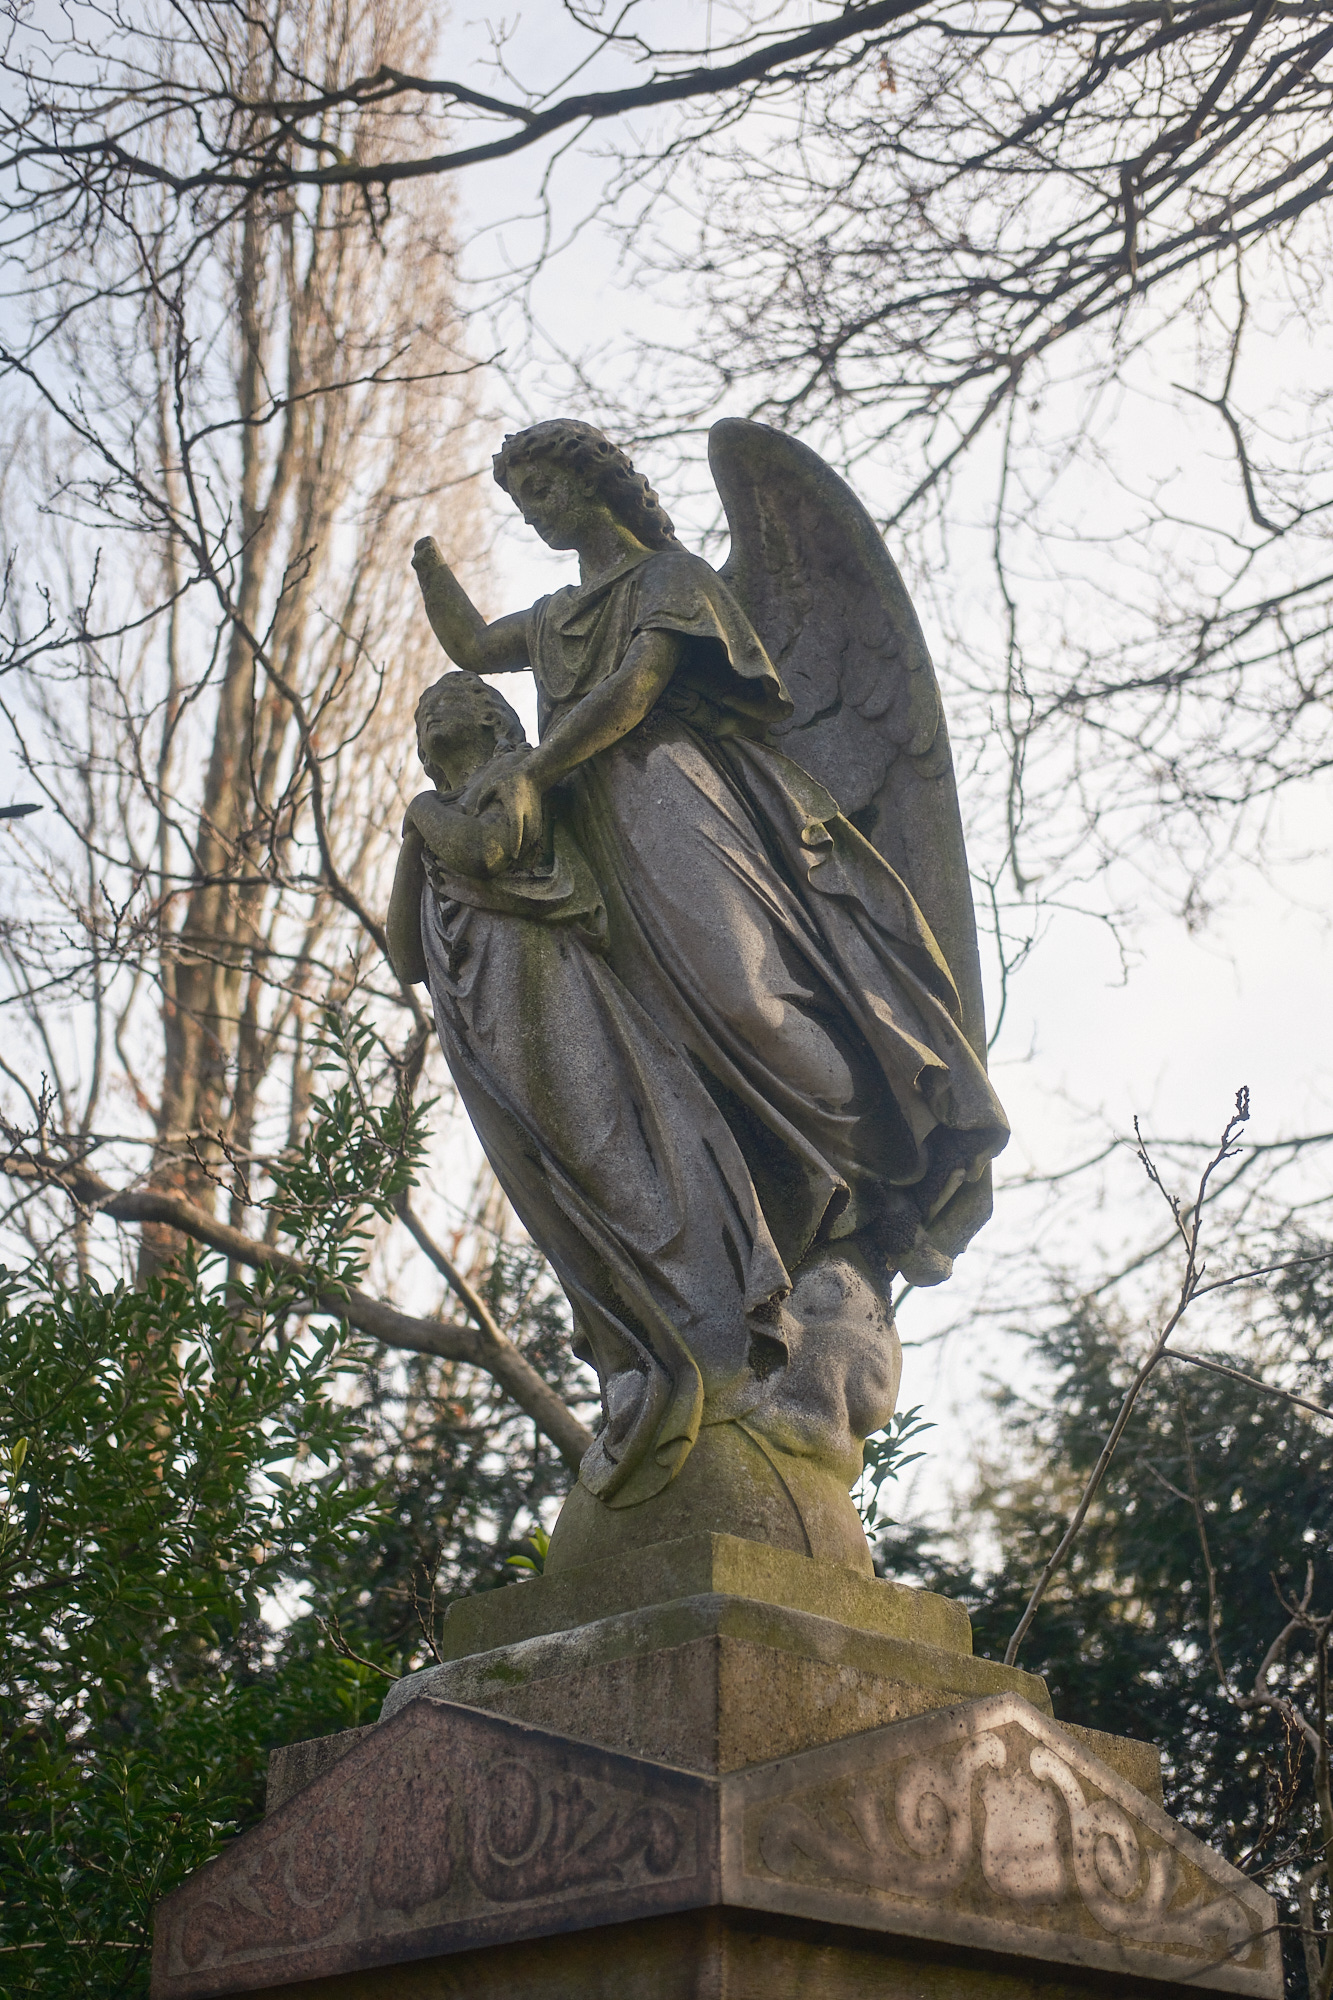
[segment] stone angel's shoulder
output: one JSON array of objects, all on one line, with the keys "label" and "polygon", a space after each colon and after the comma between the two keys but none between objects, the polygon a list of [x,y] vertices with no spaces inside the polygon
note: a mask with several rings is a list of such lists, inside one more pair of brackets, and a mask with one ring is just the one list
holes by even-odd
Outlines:
[{"label": "stone angel's shoulder", "polygon": [[700,636],[720,639],[732,654],[764,656],[751,622],[722,575],[703,558],[680,546],[654,552],[635,572],[636,581],[634,621],[639,630],[656,625]]},{"label": "stone angel's shoulder", "polygon": [[673,546],[654,552],[635,569],[634,576],[640,602],[686,595],[705,599],[727,594],[726,587],[718,573],[705,559],[680,546]]}]

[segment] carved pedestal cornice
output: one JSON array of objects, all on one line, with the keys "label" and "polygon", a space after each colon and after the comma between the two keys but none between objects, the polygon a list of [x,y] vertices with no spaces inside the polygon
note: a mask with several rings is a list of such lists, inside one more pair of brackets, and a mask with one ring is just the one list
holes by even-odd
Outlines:
[{"label": "carved pedestal cornice", "polygon": [[1271,1899],[1020,1696],[1005,1693],[916,1717],[724,1776],[684,1771],[427,1696],[406,1705],[164,1902],[158,1914],[153,2000],[204,2000],[398,1966],[572,1933],[591,1934],[684,1912],[740,1912],[835,1927],[873,1950],[947,1951],[977,1965],[1062,1967],[1072,1992],[1107,1971],[1165,1989],[1279,2000],[1280,1964]]}]

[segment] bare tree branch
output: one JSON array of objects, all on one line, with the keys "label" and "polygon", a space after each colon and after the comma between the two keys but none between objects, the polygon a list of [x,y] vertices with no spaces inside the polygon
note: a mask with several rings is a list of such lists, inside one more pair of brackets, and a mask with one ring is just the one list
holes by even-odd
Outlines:
[{"label": "bare tree branch", "polygon": [[1194,1299],[1203,1268],[1200,1257],[1203,1217],[1213,1173],[1233,1155],[1235,1138],[1249,1118],[1248,1089],[1242,1088],[1236,1094],[1236,1108],[1202,1174],[1191,1209],[1183,1214],[1179,1201],[1165,1188],[1153,1162],[1141,1144],[1140,1157],[1146,1172],[1171,1210],[1184,1249],[1185,1262],[1176,1303],[1131,1381],[1065,1532],[1042,1571],[1007,1646],[1004,1664],[1015,1664],[1021,1644],[1031,1626],[1048,1587],[1073,1548],[1141,1392],[1162,1359],[1170,1339]]},{"label": "bare tree branch", "polygon": [[[407,1315],[355,1288],[331,1290],[313,1282],[310,1295],[311,1308],[336,1317],[387,1346],[463,1362],[492,1376],[548,1437],[575,1471],[593,1437],[501,1330],[461,1276],[454,1288],[475,1320],[473,1327]],[[62,1189],[81,1209],[127,1224],[159,1223],[219,1252],[250,1269],[272,1269],[299,1283],[311,1275],[302,1261],[217,1219],[186,1197],[150,1189],[117,1190],[85,1166],[72,1166],[11,1151],[0,1165],[13,1180]]]},{"label": "bare tree branch", "polygon": [[[1328,1421],[1333,1421],[1333,1410],[1262,1381],[1244,1372],[1209,1359],[1172,1348],[1166,1352],[1164,1359],[1188,1364],[1236,1381],[1257,1392],[1277,1398]],[[1333,1252],[1326,1252],[1320,1261],[1328,1261]]]},{"label": "bare tree branch", "polygon": [[[726,64],[699,63],[635,86],[580,93],[541,108],[483,93],[460,81],[407,74],[386,64],[334,91],[311,86],[299,96],[253,96],[240,89],[176,86],[175,103],[199,120],[211,112],[242,121],[243,137],[232,153],[188,173],[176,172],[109,133],[85,140],[16,134],[7,154],[0,154],[0,170],[38,167],[76,169],[86,176],[98,170],[188,196],[209,188],[237,189],[251,195],[293,186],[381,188],[508,158],[571,126],[587,127],[657,107],[730,96],[746,87],[774,80],[797,81],[792,72],[814,57],[852,45],[926,4],[928,0],[849,0],[833,18],[801,33],[777,38]],[[511,123],[517,129],[495,140],[416,158],[362,162],[344,157],[320,129],[329,112],[346,109],[383,112],[399,98],[435,99],[450,109],[472,109]],[[336,156],[327,166],[301,167],[289,158],[291,146]],[[126,128],[132,132],[153,119],[153,108],[131,103]],[[113,115],[125,98],[122,90],[103,94],[105,113]],[[160,95],[172,103],[172,86],[166,85]]]}]

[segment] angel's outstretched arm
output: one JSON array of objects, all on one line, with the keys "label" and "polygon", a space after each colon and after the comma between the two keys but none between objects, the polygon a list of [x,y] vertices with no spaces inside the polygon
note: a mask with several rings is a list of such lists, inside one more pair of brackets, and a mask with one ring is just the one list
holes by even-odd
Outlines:
[{"label": "angel's outstretched arm", "polygon": [[508,615],[488,624],[470,600],[431,536],[416,542],[412,561],[419,580],[427,615],[436,636],[449,658],[459,667],[481,674],[523,670],[530,666],[528,642],[529,612]]}]

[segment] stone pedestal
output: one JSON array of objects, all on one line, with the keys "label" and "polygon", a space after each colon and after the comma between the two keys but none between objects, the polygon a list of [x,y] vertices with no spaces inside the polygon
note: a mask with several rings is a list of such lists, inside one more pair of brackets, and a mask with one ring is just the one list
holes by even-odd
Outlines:
[{"label": "stone pedestal", "polygon": [[1085,1995],[1281,1994],[1271,1900],[1164,1814],[1152,1748],[1054,1722],[1041,1681],[973,1658],[966,1613],[948,1601],[730,1536],[702,1536],[456,1604],[445,1623],[446,1662],[393,1688],[380,1724],[274,1753],[268,1817],[160,1906],[155,1944],[153,2000],[202,2000],[242,1994],[349,2000],[602,2000],[1043,2000]]}]

